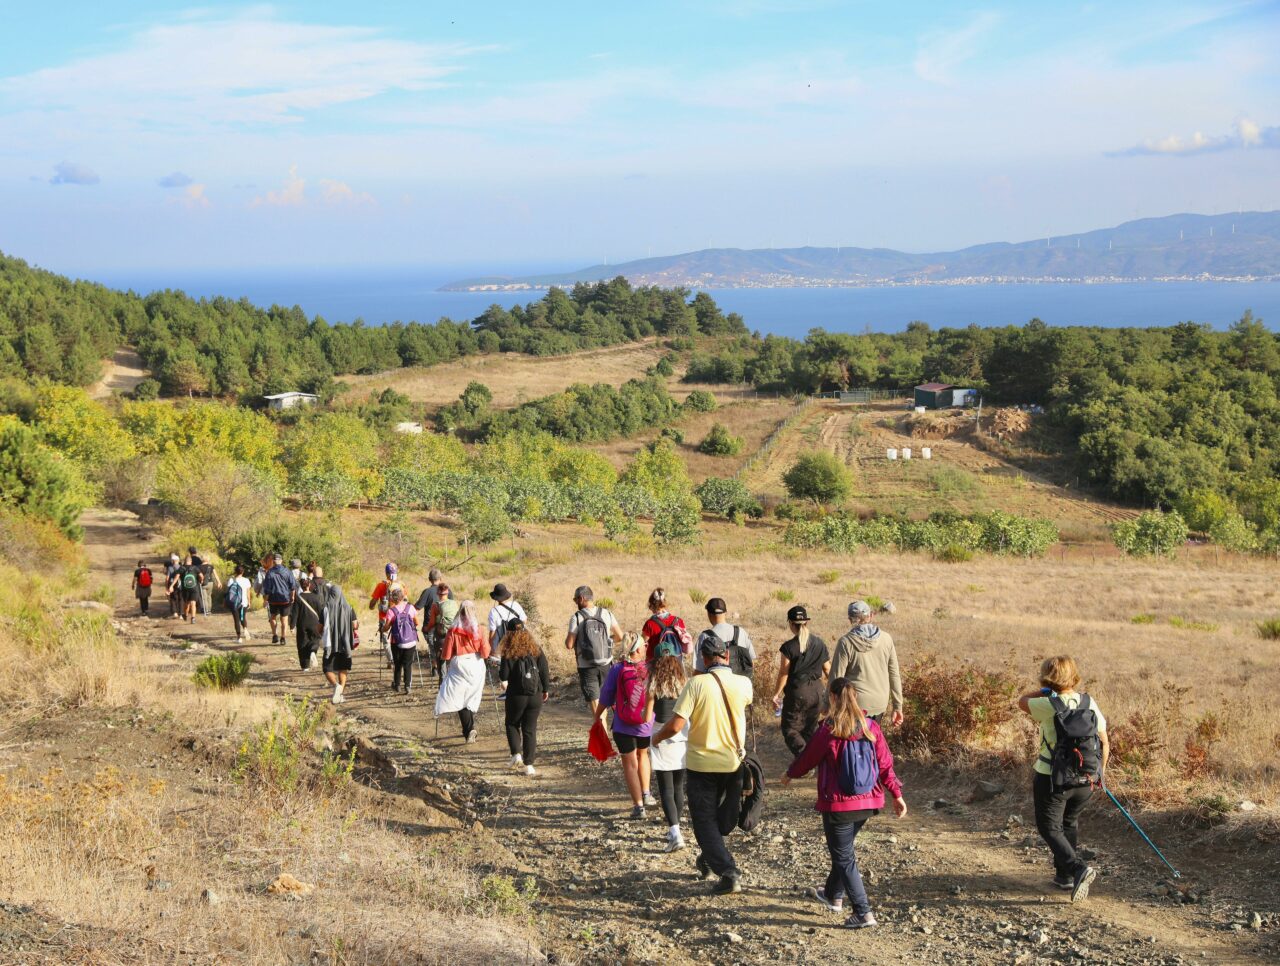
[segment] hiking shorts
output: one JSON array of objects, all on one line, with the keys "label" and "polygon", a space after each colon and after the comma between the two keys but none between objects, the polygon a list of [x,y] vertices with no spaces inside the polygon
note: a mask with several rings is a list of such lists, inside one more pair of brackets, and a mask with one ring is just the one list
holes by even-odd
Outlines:
[{"label": "hiking shorts", "polygon": [[181,597],[185,604],[198,603],[200,592],[199,588],[180,588]]},{"label": "hiking shorts", "polygon": [[348,653],[342,653],[332,652],[323,658],[323,672],[328,673],[343,672],[350,671],[352,667],[352,656]]},{"label": "hiking shorts", "polygon": [[615,745],[621,754],[628,754],[640,750],[647,750],[651,744],[651,736],[638,737],[614,731],[613,736]]},{"label": "hiking shorts", "polygon": [[605,679],[608,673],[609,667],[608,663],[585,668],[578,668],[578,673],[581,690],[585,701],[589,704],[598,700]]},{"label": "hiking shorts", "polygon": [[271,602],[268,604],[269,610],[270,617],[288,617],[292,609],[292,603],[280,603]]}]

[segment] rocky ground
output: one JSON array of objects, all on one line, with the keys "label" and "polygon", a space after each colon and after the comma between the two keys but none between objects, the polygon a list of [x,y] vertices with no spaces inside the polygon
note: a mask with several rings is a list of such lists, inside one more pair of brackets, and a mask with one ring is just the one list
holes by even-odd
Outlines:
[{"label": "rocky ground", "polygon": [[[754,833],[731,840],[744,872],[744,892],[734,897],[711,897],[694,875],[695,850],[663,854],[665,827],[658,809],[645,821],[631,822],[617,763],[598,765],[584,752],[588,719],[568,681],[562,682],[542,718],[537,778],[511,771],[497,704],[488,699],[479,718],[480,741],[465,746],[453,718],[433,719],[434,682],[427,681],[412,698],[393,695],[373,653],[361,650],[341,713],[357,737],[362,780],[418,795],[482,839],[495,838],[504,846],[502,858],[477,857],[501,872],[535,878],[539,895],[536,943],[549,961],[563,963],[736,963],[881,961],[983,963],[1098,962],[1129,964],[1280,961],[1280,908],[1273,885],[1280,861],[1276,845],[1223,840],[1213,848],[1186,832],[1169,850],[1186,877],[1175,883],[1107,804],[1095,803],[1085,818],[1085,837],[1101,873],[1088,902],[1074,907],[1051,885],[1049,855],[1033,831],[1028,789],[978,786],[972,778],[938,768],[901,767],[911,813],[900,822],[887,815],[871,820],[857,842],[860,862],[881,926],[851,933],[803,893],[826,876],[826,855],[810,780],[770,787],[765,823]],[[191,625],[133,616],[122,602],[119,625],[185,664],[213,650],[236,647],[225,614]],[[271,645],[259,617],[254,640],[239,647],[258,659],[249,687],[327,698],[321,673],[298,671],[293,645]],[[134,522],[122,517],[91,528],[88,546],[95,571],[126,588],[133,563],[146,545]],[[771,776],[781,775],[786,757],[771,720],[759,737],[759,752]]]}]

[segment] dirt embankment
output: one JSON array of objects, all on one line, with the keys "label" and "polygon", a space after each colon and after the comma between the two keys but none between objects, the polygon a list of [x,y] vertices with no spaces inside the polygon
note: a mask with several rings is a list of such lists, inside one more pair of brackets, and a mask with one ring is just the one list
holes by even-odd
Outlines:
[{"label": "dirt embankment", "polygon": [[[393,696],[375,654],[360,651],[342,714],[374,742],[363,754],[372,779],[390,783],[410,778],[444,795],[459,830],[442,834],[474,842],[477,865],[516,874],[529,869],[537,880],[539,921],[529,931],[529,942],[561,963],[825,963],[862,961],[987,963],[1083,961],[1136,964],[1199,962],[1274,962],[1280,950],[1273,878],[1241,875],[1227,856],[1207,850],[1179,853],[1189,879],[1186,892],[1162,885],[1165,875],[1133,834],[1103,819],[1103,804],[1092,806],[1083,836],[1104,873],[1087,904],[1073,907],[1051,886],[1049,857],[1034,832],[1029,797],[1017,782],[986,801],[972,800],[973,783],[932,770],[903,767],[911,814],[900,822],[884,815],[871,821],[858,839],[860,861],[881,928],[852,934],[802,894],[824,877],[827,863],[810,780],[771,788],[765,824],[751,836],[735,835],[731,844],[745,872],[745,891],[739,896],[712,899],[693,875],[694,850],[665,855],[661,816],[630,823],[617,765],[597,766],[583,752],[587,722],[571,681],[561,680],[543,717],[536,779],[511,771],[497,703],[489,696],[479,717],[480,741],[464,745],[453,718],[433,719],[434,683],[423,681],[414,697]],[[273,645],[262,634],[236,648],[223,614],[192,626],[130,618],[131,632],[146,636],[181,667],[194,660],[187,649],[242,649],[259,660],[248,686],[256,693],[326,696],[320,673],[298,671],[292,645]],[[121,518],[91,528],[89,550],[97,575],[123,587],[140,546],[135,524]],[[787,760],[772,720],[759,722],[753,735],[770,775],[779,776]],[[342,889],[342,869],[336,868],[329,887]],[[400,817],[390,812],[381,817],[393,829]],[[1258,912],[1261,931],[1250,928],[1252,913]]]},{"label": "dirt embankment", "polygon": [[97,399],[107,398],[114,394],[126,394],[136,388],[138,384],[151,375],[136,352],[128,347],[121,347],[116,350],[110,361],[106,364],[102,378],[87,390],[91,397]]}]

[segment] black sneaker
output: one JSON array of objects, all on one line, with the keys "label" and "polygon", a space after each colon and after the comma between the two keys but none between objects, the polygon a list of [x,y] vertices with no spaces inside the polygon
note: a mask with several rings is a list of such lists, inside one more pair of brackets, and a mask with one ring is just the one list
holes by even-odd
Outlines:
[{"label": "black sneaker", "polygon": [[1070,900],[1073,904],[1084,901],[1088,897],[1090,884],[1097,878],[1097,870],[1087,866],[1075,875]]},{"label": "black sneaker", "polygon": [[696,859],[695,864],[698,876],[703,881],[709,881],[716,877],[710,868],[704,857],[700,853]]},{"label": "black sneaker", "polygon": [[740,893],[741,889],[740,879],[738,875],[730,874],[721,877],[718,883],[712,887],[711,892],[714,895],[724,895]]},{"label": "black sneaker", "polygon": [[279,641],[278,636],[273,632],[271,643],[276,645]]},{"label": "black sneaker", "polygon": [[1074,888],[1074,879],[1069,875],[1059,873],[1054,876],[1053,881],[1053,885],[1060,890],[1070,890]]}]

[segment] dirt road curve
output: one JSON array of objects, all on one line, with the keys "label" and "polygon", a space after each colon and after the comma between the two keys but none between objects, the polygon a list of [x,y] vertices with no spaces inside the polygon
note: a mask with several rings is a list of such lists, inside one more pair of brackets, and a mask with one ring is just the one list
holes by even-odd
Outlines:
[{"label": "dirt road curve", "polygon": [[116,350],[112,358],[106,365],[102,378],[88,389],[91,398],[104,399],[118,393],[122,394],[130,392],[150,374],[145,368],[141,359],[135,351],[124,346]]},{"label": "dirt road curve", "polygon": [[[745,872],[745,891],[736,897],[710,898],[693,874],[694,850],[664,855],[662,816],[630,823],[618,768],[596,765],[584,754],[586,717],[566,681],[543,716],[537,779],[512,773],[495,701],[487,700],[479,720],[480,742],[466,747],[457,733],[456,719],[433,720],[434,683],[428,680],[412,698],[391,695],[372,651],[361,649],[342,714],[355,717],[405,773],[427,773],[449,790],[463,813],[485,823],[536,877],[545,911],[543,948],[560,963],[810,963],[895,962],[1018,963],[1078,961],[1108,963],[1277,962],[1274,889],[1247,896],[1245,883],[1225,872],[1212,854],[1179,855],[1198,902],[1162,895],[1160,867],[1123,829],[1085,826],[1102,874],[1088,903],[1073,908],[1051,884],[1048,854],[1035,838],[1027,790],[1014,787],[988,804],[967,804],[969,784],[948,784],[934,772],[903,768],[911,814],[901,822],[884,815],[870,822],[859,840],[859,854],[881,928],[852,934],[802,894],[826,874],[826,855],[809,781],[771,789],[764,828],[731,843]],[[127,584],[134,562],[152,547],[133,517],[102,511],[86,519],[86,541],[95,575],[120,587],[120,615],[133,615]],[[242,648],[259,659],[251,686],[323,699],[328,693],[319,672],[299,672],[293,645],[273,645],[261,635],[266,621],[254,614],[256,637]],[[221,613],[190,627],[159,619],[143,621],[158,648],[189,637],[206,648],[235,648],[228,616]],[[780,775],[786,760],[771,721],[759,743],[768,772]],[[1260,910],[1268,926],[1256,932],[1247,923]],[[195,660],[175,650],[175,660]]]}]

